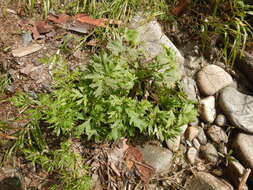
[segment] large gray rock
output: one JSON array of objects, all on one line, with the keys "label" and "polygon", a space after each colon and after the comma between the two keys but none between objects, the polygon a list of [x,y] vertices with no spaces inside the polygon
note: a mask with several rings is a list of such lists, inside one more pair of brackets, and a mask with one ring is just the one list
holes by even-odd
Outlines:
[{"label": "large gray rock", "polygon": [[225,114],[232,123],[233,124],[237,127],[247,132],[252,133],[253,133],[253,97],[245,94],[243,94],[231,87],[227,87],[223,89],[222,88],[219,99],[219,104]]},{"label": "large gray rock", "polygon": [[170,40],[163,32],[160,25],[156,20],[148,21],[142,16],[140,15],[136,15],[132,20],[129,26],[131,28],[135,29],[139,32],[140,36],[140,40],[144,43],[142,43],[142,47],[146,50],[147,55],[151,58],[153,58],[158,55],[163,51],[163,46],[170,48],[175,52],[176,56],[176,61],[181,64],[185,63],[184,62],[184,58],[176,47]]},{"label": "large gray rock", "polygon": [[142,154],[145,162],[150,165],[155,169],[157,173],[161,173],[168,172],[172,163],[173,155],[173,153],[169,150],[165,148],[162,147],[149,144],[144,144],[146,145],[140,146],[138,148]]},{"label": "large gray rock", "polygon": [[232,78],[225,70],[220,67],[216,65],[208,65],[200,70],[197,74],[196,78],[197,80],[197,84],[199,88],[200,91],[205,95],[213,95],[221,89],[229,85],[233,82]]},{"label": "large gray rock", "polygon": [[233,190],[233,188],[230,184],[226,183],[223,181],[208,173],[204,172],[198,172],[194,174],[190,180],[189,179],[186,186],[186,190]]}]

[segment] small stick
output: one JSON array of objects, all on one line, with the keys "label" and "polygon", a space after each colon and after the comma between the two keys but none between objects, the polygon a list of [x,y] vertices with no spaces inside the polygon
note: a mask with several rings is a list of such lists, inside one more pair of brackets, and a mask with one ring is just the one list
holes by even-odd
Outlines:
[{"label": "small stick", "polygon": [[133,159],[129,159],[132,161],[136,164],[140,165],[149,169],[153,171],[154,171],[154,168],[144,163],[137,161]]},{"label": "small stick", "polygon": [[237,189],[238,190],[243,190],[243,187],[246,183],[249,176],[251,172],[251,169],[248,168],[244,170],[244,173],[242,178]]}]

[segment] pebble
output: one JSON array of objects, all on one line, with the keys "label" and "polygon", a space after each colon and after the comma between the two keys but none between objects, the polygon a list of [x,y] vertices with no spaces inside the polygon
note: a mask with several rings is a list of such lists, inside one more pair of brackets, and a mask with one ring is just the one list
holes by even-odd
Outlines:
[{"label": "pebble", "polygon": [[187,158],[192,165],[194,164],[198,153],[197,149],[193,147],[190,147],[187,152]]},{"label": "pebble", "polygon": [[207,132],[208,136],[212,139],[213,142],[218,143],[227,143],[228,141],[228,137],[224,130],[220,127],[215,125],[211,125],[213,126],[208,127]]},{"label": "pebble", "polygon": [[199,133],[197,137],[197,138],[200,143],[200,144],[204,145],[207,144],[207,138],[203,129],[204,128],[199,128]]},{"label": "pebble", "polygon": [[221,127],[226,125],[226,119],[225,115],[221,114],[218,114],[215,120],[215,124],[219,126],[221,126]]},{"label": "pebble", "polygon": [[196,137],[194,140],[193,138],[193,144],[196,149],[199,150],[200,146],[201,146],[198,140],[197,139]]},{"label": "pebble", "polygon": [[138,148],[141,152],[143,156],[144,161],[155,169],[157,173],[161,173],[168,172],[172,163],[173,157],[173,153],[169,150],[166,148],[165,148],[158,146],[149,144],[145,144],[141,146],[138,146]]},{"label": "pebble", "polygon": [[199,132],[199,127],[193,126],[189,126],[185,132],[185,136],[186,140],[192,141],[196,136],[197,138],[197,136]]},{"label": "pebble", "polygon": [[187,180],[186,190],[233,190],[233,188],[230,184],[226,183],[218,178],[214,176],[209,173],[205,172],[196,172],[191,178]]},{"label": "pebble", "polygon": [[223,69],[220,67],[216,65],[207,65],[198,72],[196,78],[198,87],[203,94],[209,96],[213,95],[221,89],[231,84],[233,81],[232,77]]},{"label": "pebble", "polygon": [[193,101],[197,101],[197,95],[196,90],[197,88],[195,80],[194,80],[191,78],[186,76],[182,78],[181,82],[182,88],[186,95],[187,95],[188,99]]},{"label": "pebble", "polygon": [[231,87],[227,87],[223,89],[222,90],[219,97],[219,104],[224,113],[228,118],[232,124],[248,133],[253,133],[253,119],[252,115],[253,105],[253,96],[250,96],[242,93]]},{"label": "pebble", "polygon": [[218,160],[218,153],[215,147],[210,143],[205,144],[207,145],[202,145],[200,148],[200,152],[202,157],[207,161],[209,162],[216,163]]},{"label": "pebble", "polygon": [[166,144],[169,149],[173,152],[177,152],[179,148],[181,137],[179,136],[174,137],[176,138],[172,138],[166,141]]},{"label": "pebble", "polygon": [[215,97],[213,96],[209,96],[209,97],[202,99],[199,101],[199,113],[202,120],[208,123],[212,123],[215,119],[216,114],[215,103]]}]

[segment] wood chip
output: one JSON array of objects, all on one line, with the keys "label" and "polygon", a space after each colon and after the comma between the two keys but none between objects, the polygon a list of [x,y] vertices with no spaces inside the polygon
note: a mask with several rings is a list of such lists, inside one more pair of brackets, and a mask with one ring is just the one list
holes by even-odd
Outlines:
[{"label": "wood chip", "polygon": [[12,55],[15,57],[22,57],[30,54],[40,50],[42,47],[41,45],[37,44],[31,44],[25,47],[23,47],[13,50],[12,51]]}]

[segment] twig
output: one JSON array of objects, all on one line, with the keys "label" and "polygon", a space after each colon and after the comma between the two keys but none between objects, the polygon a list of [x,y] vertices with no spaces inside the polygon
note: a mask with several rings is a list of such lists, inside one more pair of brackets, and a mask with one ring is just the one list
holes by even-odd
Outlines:
[{"label": "twig", "polygon": [[136,164],[140,165],[149,169],[153,171],[154,171],[154,168],[144,163],[137,161],[133,159],[129,159],[132,161]]},{"label": "twig", "polygon": [[243,187],[246,183],[249,176],[251,172],[251,169],[248,168],[244,170],[244,173],[242,178],[237,189],[238,190],[243,190]]}]

